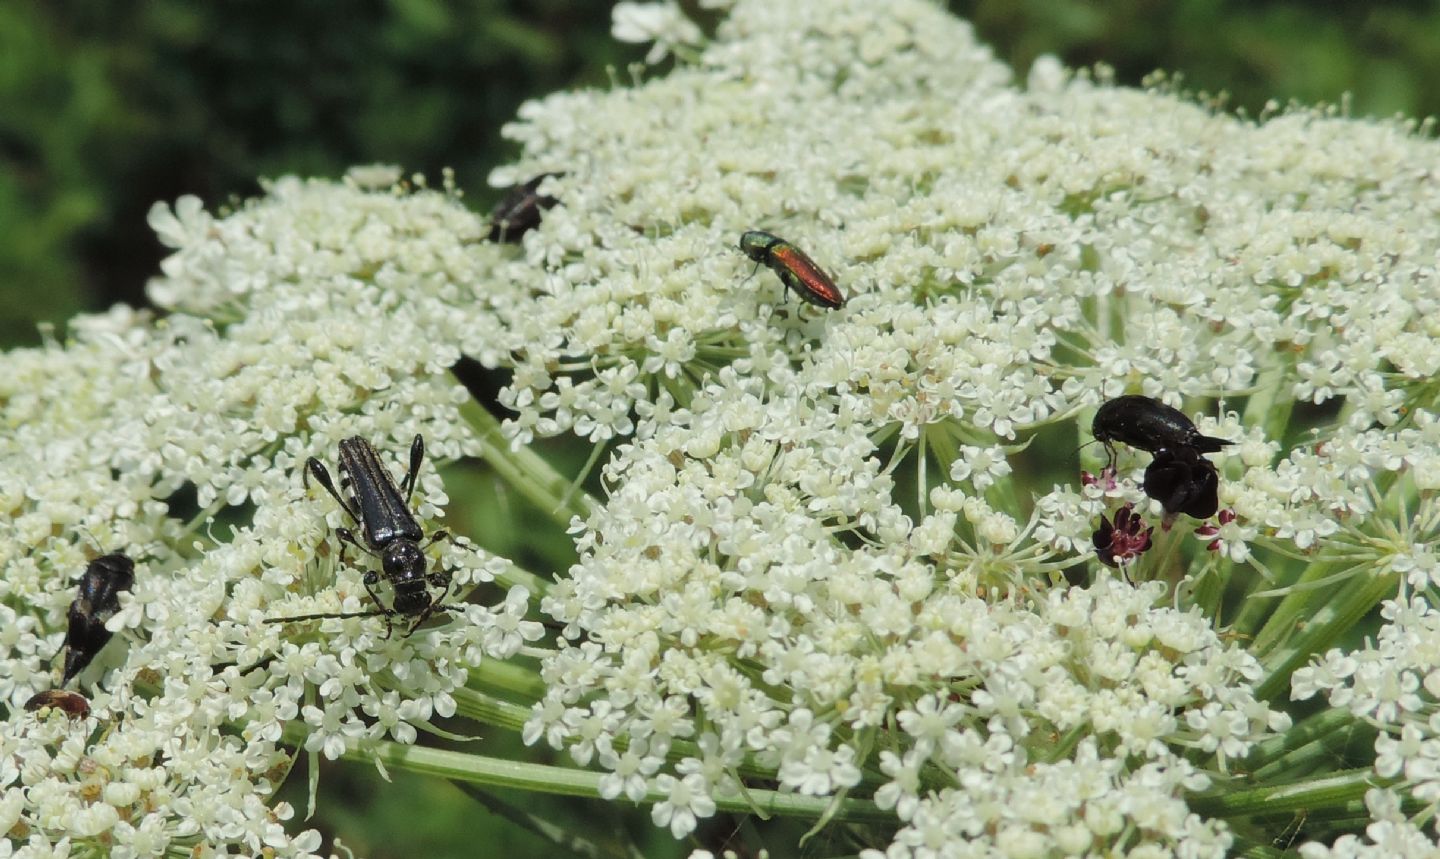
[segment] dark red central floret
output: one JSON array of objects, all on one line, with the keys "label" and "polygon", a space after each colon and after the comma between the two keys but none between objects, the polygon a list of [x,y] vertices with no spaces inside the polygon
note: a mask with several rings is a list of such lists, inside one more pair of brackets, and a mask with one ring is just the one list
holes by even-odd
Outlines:
[{"label": "dark red central floret", "polygon": [[1102,515],[1100,527],[1093,533],[1092,540],[1100,560],[1108,566],[1117,567],[1131,563],[1151,547],[1151,537],[1153,526],[1147,527],[1141,517],[1135,513],[1131,504],[1126,504],[1115,512],[1113,523]]}]

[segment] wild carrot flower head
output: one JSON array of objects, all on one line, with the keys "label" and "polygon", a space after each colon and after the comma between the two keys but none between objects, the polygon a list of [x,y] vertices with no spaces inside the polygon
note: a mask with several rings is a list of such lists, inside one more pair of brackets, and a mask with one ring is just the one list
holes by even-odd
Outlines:
[{"label": "wild carrot flower head", "polygon": [[[824,0],[816,5],[739,0],[712,36],[687,25],[675,3],[621,4],[616,31],[681,57],[673,71],[623,88],[558,94],[527,105],[507,132],[523,153],[491,178],[508,185],[540,175],[557,203],[517,245],[488,242],[489,226],[456,199],[372,167],[340,183],[278,179],[260,199],[219,214],[186,197],[150,219],[174,252],[150,287],[160,315],[121,310],[74,321],[65,340],[0,358],[0,562],[0,693],[13,715],[0,740],[0,828],[39,856],[67,842],[134,857],[211,843],[241,853],[314,854],[319,835],[285,830],[290,808],[268,804],[298,745],[329,758],[408,743],[458,711],[482,659],[507,659],[541,639],[537,604],[562,630],[538,655],[541,687],[522,734],[601,770],[596,795],[651,802],[651,821],[679,837],[759,794],[892,818],[865,835],[865,859],[942,855],[947,846],[1018,855],[1145,851],[1221,857],[1262,825],[1215,798],[1255,772],[1235,761],[1291,747],[1283,693],[1317,697],[1379,729],[1374,770],[1410,797],[1431,798],[1436,737],[1431,636],[1440,451],[1434,379],[1440,368],[1440,186],[1423,173],[1440,149],[1412,127],[1302,110],[1242,121],[1162,90],[1129,90],[1043,60],[1018,84],[962,24],[925,1]],[[275,625],[275,617],[373,610],[370,558],[341,558],[331,528],[357,524],[299,476],[310,455],[332,465],[342,438],[368,439],[395,480],[414,434],[427,442],[411,506],[427,534],[450,501],[436,465],[483,456],[525,493],[542,494],[530,441],[559,435],[599,445],[605,496],[567,505],[578,562],[547,583],[462,539],[428,547],[428,563],[475,600],[407,638],[372,616]],[[1137,392],[1183,409],[1203,433],[1235,442],[1203,463],[1170,460],[1153,496],[1135,458],[1084,482],[1074,452],[1098,403]],[[136,559],[136,583],[107,624],[115,638],[80,678],[94,705],[88,723],[18,710],[50,685],[76,577],[94,555],[119,549]],[[1128,585],[1103,567],[1141,554],[1175,489],[1198,486],[1224,510],[1211,551],[1172,543],[1165,578]],[[754,228],[780,235],[831,273],[849,300],[834,311],[800,303],[735,247]],[[514,414],[492,433],[448,371],[462,354],[511,374],[500,399]],[[1347,648],[1326,620],[1385,602],[1381,626],[1367,644]],[[1391,792],[1365,798],[1381,832],[1412,839]],[[1235,618],[1220,598],[1232,583],[1254,599]],[[1253,591],[1266,580],[1298,587],[1282,601]],[[1098,573],[1087,588],[1064,584],[1075,566]]]}]

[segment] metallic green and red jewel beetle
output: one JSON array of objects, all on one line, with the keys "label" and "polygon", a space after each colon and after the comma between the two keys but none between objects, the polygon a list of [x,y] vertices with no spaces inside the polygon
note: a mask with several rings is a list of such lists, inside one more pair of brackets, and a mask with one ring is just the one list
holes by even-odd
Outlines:
[{"label": "metallic green and red jewel beetle", "polygon": [[831,309],[838,309],[844,305],[846,298],[834,282],[810,257],[790,243],[768,232],[752,229],[742,234],[738,246],[749,258],[768,267],[779,277],[783,284],[808,303]]}]

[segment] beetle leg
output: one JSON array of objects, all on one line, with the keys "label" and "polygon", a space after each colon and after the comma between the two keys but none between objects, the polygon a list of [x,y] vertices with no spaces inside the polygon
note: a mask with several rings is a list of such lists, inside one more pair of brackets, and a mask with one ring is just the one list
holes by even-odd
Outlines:
[{"label": "beetle leg", "polygon": [[[360,612],[324,613],[320,613],[266,619],[261,622],[268,624],[283,623],[323,619],[343,619],[379,616],[386,614],[384,610],[373,610]],[[245,673],[253,669],[253,665],[251,669],[246,669]]]},{"label": "beetle leg", "polygon": [[751,274],[741,281],[742,287],[749,280],[754,277],[757,272],[762,262],[757,261],[752,269]]},{"label": "beetle leg", "polygon": [[428,583],[433,587],[438,587],[442,589],[441,596],[432,603],[438,607],[448,595],[453,582],[453,575],[454,571],[449,569],[445,569],[435,571],[427,576]]},{"label": "beetle leg", "polygon": [[424,456],[424,447],[423,436],[417,433],[412,442],[410,452],[409,467],[401,485],[401,493],[408,504],[412,494]]},{"label": "beetle leg", "polygon": [[372,614],[384,615],[387,629],[385,638],[389,639],[393,632],[392,618],[394,610],[384,605],[374,587],[379,581],[379,574],[369,570],[362,579],[362,583],[371,599],[378,606],[378,611]]},{"label": "beetle leg", "polygon": [[346,544],[352,545],[364,553],[373,555],[374,553],[362,543],[361,543],[352,530],[345,528],[336,528],[335,532],[341,544],[340,559],[341,566],[345,566],[346,562],[344,554]]},{"label": "beetle leg", "polygon": [[308,490],[309,478],[313,476],[357,524],[361,519],[357,512],[336,488],[328,469],[316,457],[309,457],[306,461],[305,467],[302,473],[302,482]]},{"label": "beetle leg", "polygon": [[441,570],[427,576],[427,581],[433,586],[443,588],[440,596],[430,602],[411,625],[406,634],[407,637],[415,632],[421,624],[427,620],[438,610],[457,610],[454,606],[443,605],[444,599],[448,597],[453,577],[453,570]]}]

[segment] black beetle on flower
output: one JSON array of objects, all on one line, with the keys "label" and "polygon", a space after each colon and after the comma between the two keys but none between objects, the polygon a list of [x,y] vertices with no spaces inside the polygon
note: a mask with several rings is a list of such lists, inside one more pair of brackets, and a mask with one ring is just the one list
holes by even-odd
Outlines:
[{"label": "black beetle on flower", "polygon": [[1116,458],[1112,442],[1120,442],[1153,454],[1153,460],[1146,469],[1142,485],[1146,496],[1161,502],[1166,515],[1165,528],[1180,512],[1201,520],[1214,515],[1218,508],[1218,472],[1214,464],[1200,454],[1216,452],[1234,442],[1202,434],[1184,413],[1157,400],[1139,395],[1127,395],[1108,400],[1100,406],[1092,422],[1092,435],[1104,444],[1109,455],[1108,465],[1112,467]]},{"label": "black beetle on flower", "polygon": [[500,243],[519,243],[524,234],[541,224],[543,212],[555,206],[559,202],[556,198],[539,193],[538,188],[546,179],[563,175],[558,172],[542,173],[523,183],[509,188],[491,211],[489,241]]},{"label": "black beetle on flower", "polygon": [[1092,422],[1092,436],[1106,445],[1112,462],[1114,458],[1112,443],[1117,441],[1151,453],[1164,449],[1185,447],[1200,453],[1216,452],[1233,442],[1201,434],[1190,419],[1180,411],[1155,399],[1139,395],[1126,395],[1104,402],[1097,411]]},{"label": "black beetle on flower", "polygon": [[[342,480],[338,490],[327,467],[314,456],[307,458],[302,478],[307,489],[312,475],[360,528],[359,536],[349,528],[334,529],[341,544],[340,563],[344,565],[346,544],[381,559],[382,571],[368,570],[361,581],[377,609],[364,611],[319,613],[268,619],[264,623],[287,623],[312,620],[381,616],[385,619],[387,639],[391,637],[395,617],[414,618],[405,636],[412,634],[437,611],[454,611],[456,607],[442,604],[452,585],[451,570],[428,572],[424,550],[439,541],[452,539],[447,531],[437,531],[427,538],[409,506],[424,456],[424,438],[418,433],[412,441],[408,469],[398,488],[369,441],[357,436],[344,439],[339,443],[339,467]],[[384,579],[393,589],[392,605],[386,606],[374,588]],[[432,597],[429,587],[441,588],[441,597]]]}]

